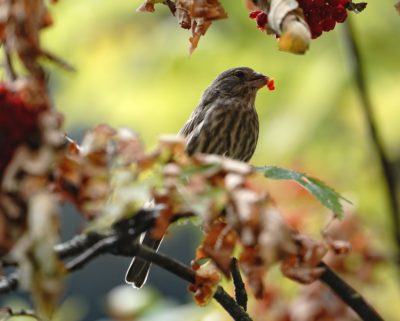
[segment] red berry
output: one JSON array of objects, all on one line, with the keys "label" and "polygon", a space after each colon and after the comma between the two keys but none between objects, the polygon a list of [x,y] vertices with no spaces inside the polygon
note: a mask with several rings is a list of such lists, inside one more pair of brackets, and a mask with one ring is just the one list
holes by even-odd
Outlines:
[{"label": "red berry", "polygon": [[329,17],[325,19],[324,19],[322,23],[322,29],[327,32],[333,30],[335,26],[336,22],[333,18]]},{"label": "red berry", "polygon": [[319,13],[318,11],[320,19],[322,20],[326,18],[331,16],[331,12],[330,10],[326,10],[325,7],[321,7],[323,8],[320,8]]},{"label": "red berry", "polygon": [[340,0],[327,0],[325,1],[329,4],[328,5],[332,7],[336,7],[338,4],[339,6]]},{"label": "red berry", "polygon": [[321,23],[317,23],[319,24],[314,24],[309,27],[311,27],[310,30],[311,28],[312,39],[316,39],[317,38],[321,35],[323,30],[322,31],[322,27]]},{"label": "red berry", "polygon": [[274,78],[273,80],[272,78],[268,80],[267,85],[266,85],[269,90],[271,91],[275,90]]},{"label": "red berry", "polygon": [[255,10],[251,12],[250,11],[249,17],[252,19],[256,19],[256,17],[264,11],[261,10]]},{"label": "red berry", "polygon": [[5,170],[11,160],[16,149],[19,145],[37,143],[34,139],[40,136],[39,128],[37,123],[39,114],[43,111],[44,107],[33,108],[33,107],[26,104],[21,98],[19,93],[11,91],[4,83],[0,83],[0,144],[1,148],[0,159],[0,181]]},{"label": "red berry", "polygon": [[264,30],[265,28],[265,26],[267,22],[268,17],[267,16],[265,12],[263,12],[258,15],[257,15],[256,19],[257,27],[260,29]]},{"label": "red berry", "polygon": [[347,17],[347,12],[345,8],[341,5],[338,5],[335,9],[332,15],[333,19],[337,22],[341,23],[345,21]]},{"label": "red berry", "polygon": [[305,19],[310,28],[313,40],[321,35],[323,31],[328,31],[333,30],[337,22],[344,22],[347,17],[346,5],[347,6],[350,0],[298,0],[299,6],[303,11]]}]

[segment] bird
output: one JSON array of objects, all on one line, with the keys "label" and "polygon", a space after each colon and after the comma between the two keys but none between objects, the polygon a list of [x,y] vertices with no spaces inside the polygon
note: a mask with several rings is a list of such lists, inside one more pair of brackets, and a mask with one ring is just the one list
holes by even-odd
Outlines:
[{"label": "bird", "polygon": [[[235,67],[227,70],[218,75],[208,88],[204,91],[199,103],[187,121],[178,134],[186,138],[186,151],[189,156],[199,153],[208,154],[215,154],[245,162],[250,160],[256,148],[259,134],[259,121],[255,106],[256,94],[260,88],[267,86],[272,90],[273,83],[271,78],[246,67]],[[126,282],[137,288],[141,288],[146,281],[151,263],[135,257],[131,263],[125,277]],[[162,240],[156,240],[151,237],[151,232],[146,232],[142,240],[142,244],[148,246],[157,251]]]}]

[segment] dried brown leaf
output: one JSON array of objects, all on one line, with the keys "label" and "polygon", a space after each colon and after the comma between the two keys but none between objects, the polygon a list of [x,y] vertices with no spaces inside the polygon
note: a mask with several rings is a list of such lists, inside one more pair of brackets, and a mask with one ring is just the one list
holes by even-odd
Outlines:
[{"label": "dried brown leaf", "polygon": [[211,21],[208,21],[203,18],[195,18],[197,19],[193,19],[192,26],[192,35],[189,39],[190,43],[189,54],[192,54],[197,47],[201,36],[205,35],[205,34],[212,23]]},{"label": "dried brown leaf", "polygon": [[165,1],[163,0],[145,0],[145,2],[139,6],[136,10],[136,11],[141,12],[147,12],[151,13],[155,11],[154,5],[158,3],[162,3]]},{"label": "dried brown leaf", "polygon": [[301,283],[307,284],[317,280],[324,270],[324,269],[317,266],[327,252],[327,247],[323,243],[316,241],[305,235],[299,234],[294,237],[297,247],[297,253],[287,255],[283,261],[281,267],[282,273],[289,278]]},{"label": "dried brown leaf", "polygon": [[192,0],[192,4],[190,9],[191,15],[194,18],[203,18],[206,20],[214,20],[227,18],[227,15],[224,9],[218,0]]},{"label": "dried brown leaf", "polygon": [[399,15],[400,13],[400,1],[398,1],[394,6],[395,8]]},{"label": "dried brown leaf", "polygon": [[208,262],[202,265],[197,264],[197,262],[192,262],[192,268],[196,271],[195,279],[195,283],[189,286],[189,291],[193,292],[196,303],[201,306],[207,305],[212,299],[217,288],[217,286],[221,279],[221,277],[216,267],[212,262]]},{"label": "dried brown leaf", "polygon": [[232,254],[237,240],[237,236],[235,232],[225,223],[221,221],[215,221],[212,225],[208,227],[203,240],[202,245],[198,248],[197,252],[196,259],[199,259],[207,257],[212,259],[215,263],[218,268],[223,272],[226,277],[229,277],[230,273],[230,266]]}]

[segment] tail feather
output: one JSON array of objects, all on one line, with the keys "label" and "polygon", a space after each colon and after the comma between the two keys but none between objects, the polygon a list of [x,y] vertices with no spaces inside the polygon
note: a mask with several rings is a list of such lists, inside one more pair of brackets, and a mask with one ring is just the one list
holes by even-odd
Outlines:
[{"label": "tail feather", "polygon": [[[151,263],[143,260],[139,258],[134,258],[131,263],[125,277],[125,281],[130,284],[137,288],[141,288],[146,282],[151,265]],[[160,245],[162,240],[156,240],[151,237],[150,232],[146,232],[142,242],[142,244],[147,246],[157,251]]]}]

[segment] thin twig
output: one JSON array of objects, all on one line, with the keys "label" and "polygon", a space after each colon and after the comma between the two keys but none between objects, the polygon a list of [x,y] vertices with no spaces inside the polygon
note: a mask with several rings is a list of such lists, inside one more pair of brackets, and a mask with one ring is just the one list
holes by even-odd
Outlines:
[{"label": "thin twig", "polygon": [[322,261],[318,266],[324,268],[324,271],[320,277],[320,280],[330,287],[361,319],[365,321],[383,321],[383,318],[377,313],[373,307],[369,305],[361,295],[341,278],[333,271]]},{"label": "thin twig", "polygon": [[195,273],[192,269],[178,261],[175,260],[161,253],[156,252],[149,247],[141,245],[138,250],[136,254],[140,258],[150,262],[159,266],[168,271],[185,280],[190,283],[195,283]]},{"label": "thin twig", "polygon": [[222,287],[218,286],[218,287],[214,295],[214,299],[229,313],[234,320],[239,321],[252,321],[252,320],[245,310],[228,294],[226,292]]},{"label": "thin twig", "polygon": [[11,54],[7,43],[5,43],[3,44],[4,56],[4,64],[7,77],[12,81],[15,81],[17,78],[16,74],[13,67],[11,58]]},{"label": "thin twig", "polygon": [[[159,266],[166,270],[191,283],[195,283],[195,272],[189,267],[163,254],[156,252],[150,248],[142,245],[139,249],[136,255],[139,257]],[[222,287],[218,286],[213,298],[228,312],[235,321],[250,321],[252,320],[245,310],[230,296],[225,291]]]},{"label": "thin twig", "polygon": [[248,298],[244,283],[241,276],[237,260],[234,256],[231,261],[231,273],[233,281],[235,288],[235,298],[237,303],[246,311],[247,311],[247,304]]},{"label": "thin twig", "polygon": [[61,58],[57,56],[52,53],[45,50],[41,49],[41,54],[49,60],[62,68],[67,71],[72,72],[76,72],[76,68]]},{"label": "thin twig", "polygon": [[388,195],[388,200],[390,208],[390,213],[393,223],[393,231],[392,231],[397,247],[395,258],[395,261],[398,267],[400,274],[400,202],[397,193],[396,173],[386,154],[381,137],[379,135],[372,106],[369,95],[366,82],[366,77],[364,72],[363,63],[359,48],[357,44],[354,30],[348,18],[347,21],[344,25],[344,37],[348,53],[350,63],[357,87],[365,119],[373,146],[377,154],[381,168]]},{"label": "thin twig", "polygon": [[117,239],[115,236],[109,236],[99,241],[86,250],[81,254],[76,257],[70,261],[65,265],[67,270],[71,272],[77,270],[81,268],[95,258],[100,255],[109,252],[109,249],[116,243]]},{"label": "thin twig", "polygon": [[66,242],[58,244],[54,247],[54,249],[60,259],[64,259],[73,256],[78,255],[102,239],[105,236],[97,233],[90,233],[78,235],[74,237],[70,240]]}]

